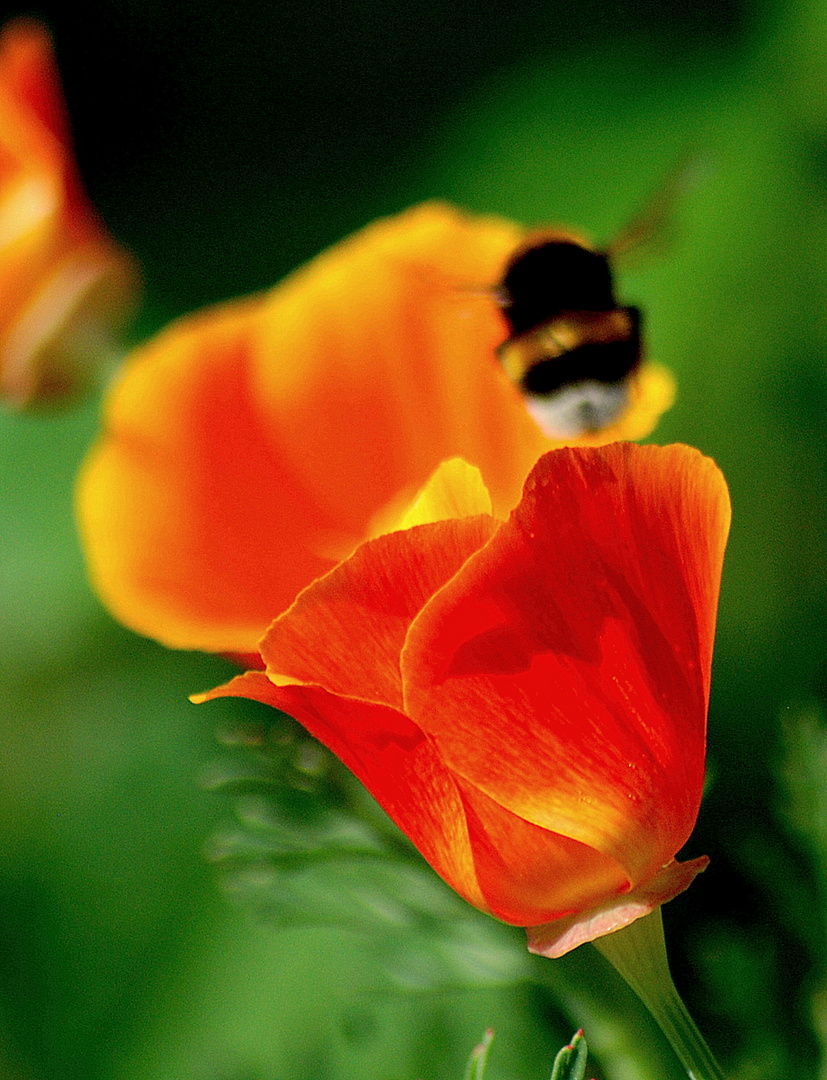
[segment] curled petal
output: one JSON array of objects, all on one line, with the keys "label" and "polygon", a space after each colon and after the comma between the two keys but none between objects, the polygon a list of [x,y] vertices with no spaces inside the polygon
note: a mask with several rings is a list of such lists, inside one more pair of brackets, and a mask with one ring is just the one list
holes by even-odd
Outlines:
[{"label": "curled petal", "polygon": [[479,516],[460,520],[440,521],[383,536],[362,545],[352,556],[300,594],[293,606],[272,625],[262,642],[261,653],[272,681],[282,684],[301,682],[317,684],[334,693],[402,708],[402,687],[399,658],[410,624],[427,601],[493,533],[497,525],[491,517]]},{"label": "curled petal", "polygon": [[624,867],[633,885],[651,877],[684,843],[694,823],[702,789],[707,696],[719,577],[729,517],[726,487],[715,465],[688,447],[639,447],[620,443],[597,454],[572,448],[544,456],[528,480],[524,499],[507,524],[437,593],[412,624],[402,656],[405,711],[434,738],[450,768],[518,816],[601,851]]},{"label": "curled petal", "polygon": [[[714,463],[687,447],[641,447],[621,443],[598,450],[566,449],[545,454],[528,479],[522,501],[506,523],[484,515],[422,524],[368,541],[349,559],[308,587],[271,628],[261,647],[268,672],[250,672],[203,698],[237,693],[265,701],[293,715],[354,772],[442,876],[471,903],[507,922],[529,926],[531,947],[552,956],[631,923],[686,887],[707,860],[678,864],[673,860],[695,821],[702,783],[707,699],[718,584],[730,512],[725,484]],[[435,492],[450,486],[451,468],[436,476]]]}]

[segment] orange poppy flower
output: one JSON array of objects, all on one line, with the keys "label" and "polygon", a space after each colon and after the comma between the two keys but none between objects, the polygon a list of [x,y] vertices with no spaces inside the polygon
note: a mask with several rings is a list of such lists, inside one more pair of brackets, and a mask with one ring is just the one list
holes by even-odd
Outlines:
[{"label": "orange poppy flower", "polygon": [[0,36],[0,394],[17,407],[62,398],[85,382],[96,359],[112,350],[107,336],[120,325],[138,285],[133,264],[109,237],[84,193],[74,160],[59,80],[48,32],[39,24],[25,19],[8,24]]},{"label": "orange poppy flower", "polygon": [[227,695],[254,698],[290,713],[354,772],[440,875],[470,903],[506,922],[529,927],[530,948],[554,956],[632,922],[685,888],[707,860],[674,861],[694,825],[703,786],[706,715],[717,599],[730,512],[726,485],[715,464],[687,446],[641,447],[626,443],[599,448],[567,448],[543,455],[527,481],[523,498],[506,522],[496,519],[477,471],[456,461],[439,470],[402,529],[363,543],[351,557],[308,587],[271,626],[260,647],[267,671],[251,671],[195,700]]},{"label": "orange poppy flower", "polygon": [[[522,229],[500,218],[467,216],[435,202],[377,222],[318,257],[271,292],[183,319],[135,352],[106,403],[103,433],[80,476],[78,514],[93,581],[105,602],[123,623],[171,646],[250,655],[273,617],[287,608],[302,588],[385,527],[443,459],[459,455],[480,469],[498,514],[515,506],[529,470],[544,451],[561,444],[543,436],[495,356],[506,334],[506,323],[490,292],[523,237]],[[662,368],[644,363],[633,376],[628,407],[611,427],[575,442],[598,443],[647,435],[672,399],[672,379]]]}]

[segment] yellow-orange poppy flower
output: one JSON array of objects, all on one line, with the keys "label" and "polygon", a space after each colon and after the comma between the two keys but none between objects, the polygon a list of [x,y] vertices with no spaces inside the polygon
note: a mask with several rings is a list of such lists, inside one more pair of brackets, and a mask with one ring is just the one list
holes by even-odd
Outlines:
[{"label": "yellow-orange poppy flower", "polygon": [[[440,472],[403,529],[363,543],[350,558],[308,587],[270,628],[260,647],[267,671],[250,671],[202,697],[245,696],[276,706],[295,717],[354,772],[442,877],[471,904],[507,922],[528,927],[530,947],[552,957],[628,924],[684,889],[707,860],[674,861],[695,823],[703,785],[706,717],[716,610],[729,515],[727,487],[715,464],[687,446],[641,447],[626,443],[599,448],[569,448],[543,455],[527,481],[523,498],[506,522],[495,518],[478,473],[454,462]],[[455,487],[459,471],[462,495],[446,501],[443,490]]]},{"label": "yellow-orange poppy flower", "polygon": [[[299,591],[372,535],[381,533],[442,460],[458,455],[480,468],[498,514],[514,507],[530,469],[543,452],[559,444],[543,436],[495,357],[507,329],[495,300],[478,286],[496,283],[524,234],[517,226],[500,218],[468,216],[435,202],[377,222],[326,252],[267,294],[184,318],[134,353],[108,397],[101,436],[81,474],[78,497],[79,521],[93,580],[103,600],[123,623],[170,646],[251,655],[271,620],[290,605]],[[612,427],[578,441],[600,443],[647,435],[672,399],[672,378],[656,365],[644,364],[634,375],[629,406]]]},{"label": "yellow-orange poppy flower", "polygon": [[120,325],[136,291],[137,277],[132,261],[113,243],[85,195],[74,161],[60,83],[47,30],[35,21],[19,20],[7,25],[0,36],[0,396],[17,407],[63,398],[84,383],[100,357],[111,353],[110,333]]}]

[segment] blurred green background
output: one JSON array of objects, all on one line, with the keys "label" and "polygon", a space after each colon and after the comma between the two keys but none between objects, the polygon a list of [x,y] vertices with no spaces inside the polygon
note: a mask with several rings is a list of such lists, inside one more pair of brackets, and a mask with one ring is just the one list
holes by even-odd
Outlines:
[{"label": "blurred green background", "polygon": [[[192,0],[88,0],[73,11],[57,4],[28,9],[53,27],[83,175],[109,226],[146,266],[147,296],[139,337],[190,308],[270,285],[303,260],[378,215],[432,196],[533,224],[566,222],[605,242],[688,152],[703,164],[678,208],[675,233],[662,252],[620,273],[620,294],[645,309],[650,353],[677,373],[680,397],[654,437],[693,443],[720,461],[731,486],[735,514],[721,604],[709,737],[710,789],[687,856],[710,854],[711,869],[663,912],[677,983],[731,1077],[827,1077],[821,1058],[827,1031],[827,572],[827,3],[663,3],[656,0],[531,0],[523,5],[360,0],[314,5],[288,0],[203,5]],[[467,1054],[488,1024],[496,1029],[491,1079],[543,1080],[562,1041],[581,1023],[597,1055],[592,1073],[624,1080],[681,1075],[633,1002],[587,947],[561,962],[528,962],[521,937],[465,910],[454,916],[477,943],[472,962],[430,927],[428,971],[400,976],[402,946],[389,930],[382,957],[359,933],[336,926],[273,925],[211,861],[241,819],[226,778],[256,765],[215,738],[221,725],[265,723],[263,713],[240,701],[193,708],[186,696],[225,677],[219,660],[169,652],[116,626],[89,592],[72,523],[72,478],[95,429],[98,402],[47,419],[0,415],[0,591],[2,726],[0,757],[0,1077],[15,1080],[437,1080],[460,1077]],[[323,783],[345,784],[328,765]],[[631,1040],[643,1062],[625,1056]]]}]

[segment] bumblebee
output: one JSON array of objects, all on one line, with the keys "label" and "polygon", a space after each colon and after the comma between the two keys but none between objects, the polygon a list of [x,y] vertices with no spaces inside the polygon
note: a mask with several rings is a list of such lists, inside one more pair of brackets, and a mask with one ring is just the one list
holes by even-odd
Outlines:
[{"label": "bumblebee", "polygon": [[617,305],[611,267],[621,258],[628,266],[631,258],[667,248],[674,237],[676,210],[689,190],[704,176],[710,163],[706,154],[691,149],[678,160],[655,192],[603,251],[595,250],[573,234],[547,230],[533,234],[511,258],[495,294],[508,323],[509,333],[497,352],[506,374],[522,392],[526,407],[544,433],[551,438],[565,440],[597,433],[615,421],[627,407],[632,379],[642,360],[641,314],[638,308]]},{"label": "bumblebee", "polygon": [[565,233],[538,233],[510,259],[496,294],[509,328],[508,338],[498,347],[498,357],[508,377],[520,388],[529,412],[547,436],[560,439],[575,438],[602,430],[616,419],[627,405],[630,379],[641,362],[641,315],[638,308],[619,306],[615,297],[609,254],[591,249]]}]

